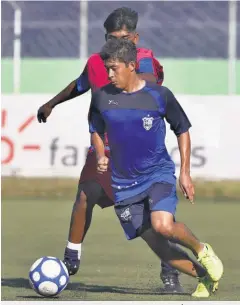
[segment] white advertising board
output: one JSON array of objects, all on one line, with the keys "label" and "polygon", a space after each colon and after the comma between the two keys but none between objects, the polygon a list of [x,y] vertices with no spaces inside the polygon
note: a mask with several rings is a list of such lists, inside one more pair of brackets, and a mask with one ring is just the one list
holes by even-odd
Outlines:
[{"label": "white advertising board", "polygon": [[[43,95],[2,95],[2,105],[1,124],[2,128],[1,151],[2,175],[17,175],[37,177],[78,177],[84,164],[86,150],[89,145],[89,136],[87,120],[87,114],[91,96],[88,94],[58,106],[53,111],[51,116],[46,124],[38,124],[36,117],[36,113],[39,106],[49,100],[53,96]],[[192,124],[191,132],[192,142],[192,153],[191,164],[193,177],[212,179],[240,179],[240,96],[188,96],[178,95],[178,99],[189,117]],[[176,164],[177,174],[179,166],[179,155],[176,138],[172,132],[168,130],[166,140],[168,150]]]}]

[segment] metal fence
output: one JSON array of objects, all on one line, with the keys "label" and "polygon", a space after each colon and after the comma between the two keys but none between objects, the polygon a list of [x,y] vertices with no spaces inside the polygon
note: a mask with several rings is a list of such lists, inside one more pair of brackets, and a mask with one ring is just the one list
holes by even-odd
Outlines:
[{"label": "metal fence", "polygon": [[116,8],[123,6],[131,7],[139,12],[139,19],[138,30],[140,34],[140,45],[153,49],[156,56],[164,58],[200,58],[225,59],[229,61],[229,93],[235,92],[235,73],[236,59],[240,57],[240,3],[235,1],[158,1],[150,2],[144,1],[140,2],[118,1],[92,1],[88,2],[80,1],[2,1],[2,57],[13,57],[15,70],[15,87],[17,87],[20,65],[20,58],[30,57],[35,58],[85,58],[93,52],[97,52],[104,42],[104,34],[103,23],[109,13]]}]

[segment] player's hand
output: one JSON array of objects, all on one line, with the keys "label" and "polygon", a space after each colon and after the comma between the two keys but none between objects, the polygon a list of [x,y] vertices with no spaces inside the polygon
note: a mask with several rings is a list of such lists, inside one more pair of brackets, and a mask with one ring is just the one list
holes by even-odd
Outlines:
[{"label": "player's hand", "polygon": [[179,185],[186,199],[190,199],[188,200],[192,203],[190,204],[194,204],[194,194],[195,196],[194,186],[192,180],[190,176],[190,174],[182,172],[180,174],[179,181]]},{"label": "player's hand", "polygon": [[103,173],[107,171],[108,167],[109,160],[105,155],[104,157],[100,157],[97,161],[97,170],[99,173]]},{"label": "player's hand", "polygon": [[46,123],[47,119],[51,113],[52,111],[52,107],[47,103],[43,105],[38,109],[37,118],[39,123]]}]

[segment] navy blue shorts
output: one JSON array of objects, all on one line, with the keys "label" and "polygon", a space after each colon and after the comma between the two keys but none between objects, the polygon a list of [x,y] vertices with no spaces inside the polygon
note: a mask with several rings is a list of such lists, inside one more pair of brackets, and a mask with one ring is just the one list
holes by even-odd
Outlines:
[{"label": "navy blue shorts", "polygon": [[140,236],[143,232],[151,227],[151,220],[150,216],[152,211],[165,211],[175,215],[178,198],[176,192],[176,185],[171,184],[167,183],[154,183],[151,187],[142,193],[138,195],[133,198],[127,199],[115,205],[115,211],[119,219],[126,236],[129,240]]}]

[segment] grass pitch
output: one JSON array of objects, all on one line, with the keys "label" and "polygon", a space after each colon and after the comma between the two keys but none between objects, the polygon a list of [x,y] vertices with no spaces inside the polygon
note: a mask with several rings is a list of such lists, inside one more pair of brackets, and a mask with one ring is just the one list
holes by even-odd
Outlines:
[{"label": "grass pitch", "polygon": [[[102,210],[96,206],[94,214],[92,225],[84,243],[80,270],[78,274],[72,277],[68,286],[55,300],[158,300],[193,300],[189,295],[181,296],[164,296],[159,294],[160,283],[159,274],[160,269],[158,258],[150,251],[142,240],[138,239],[131,241],[126,240],[117,218],[112,208]],[[71,199],[63,200],[44,199],[38,200],[25,199],[17,200],[3,199],[2,204],[2,300],[43,300],[30,287],[28,283],[28,271],[33,262],[38,258],[46,255],[55,256],[62,258],[67,238],[69,222],[72,205]],[[239,281],[240,271],[240,227],[239,222],[240,204],[228,202],[217,203],[206,201],[198,201],[193,207],[186,201],[180,203],[178,207],[177,218],[187,224],[201,240],[209,242],[223,261],[225,269],[224,276],[220,283],[220,290],[216,295],[211,296],[210,300],[240,300],[240,285]],[[196,280],[181,274],[181,281],[187,293],[191,293],[195,289]]]}]

